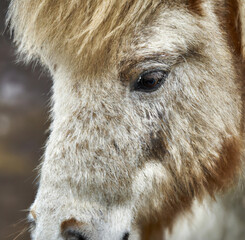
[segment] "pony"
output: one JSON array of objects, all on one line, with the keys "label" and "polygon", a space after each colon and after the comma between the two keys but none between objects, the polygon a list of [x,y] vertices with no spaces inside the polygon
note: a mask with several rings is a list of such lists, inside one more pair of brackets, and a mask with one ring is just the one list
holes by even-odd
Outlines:
[{"label": "pony", "polygon": [[244,104],[243,91],[244,78],[243,69],[244,46],[245,42],[244,25],[245,18],[244,1],[240,0],[107,0],[39,0],[11,0],[7,20],[20,57],[26,62],[37,61],[47,69],[53,78],[53,89],[50,134],[41,166],[38,191],[34,202],[30,208],[31,234],[33,240],[124,240],[128,239],[161,240],[167,231],[173,229],[182,215],[195,210],[194,205],[209,198],[214,199],[235,186],[241,177],[243,165]]}]

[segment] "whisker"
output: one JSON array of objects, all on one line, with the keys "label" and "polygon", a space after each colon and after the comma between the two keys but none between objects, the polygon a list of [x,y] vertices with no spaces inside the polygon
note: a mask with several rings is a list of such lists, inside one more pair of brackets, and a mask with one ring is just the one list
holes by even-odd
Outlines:
[{"label": "whisker", "polygon": [[21,224],[25,222],[26,222],[26,218],[24,218],[17,221],[17,222],[13,224],[13,227],[16,227]]},{"label": "whisker", "polygon": [[16,240],[17,239],[25,233],[30,229],[30,227],[28,223],[26,218],[24,218],[17,221],[17,222],[11,225],[13,229],[14,228],[15,228],[19,226],[20,229],[21,227],[21,229],[14,232],[8,235],[8,238],[13,238],[13,240]]},{"label": "whisker", "polygon": [[12,240],[16,240],[26,232],[29,230],[29,227],[25,227],[25,228],[21,230],[21,232]]}]

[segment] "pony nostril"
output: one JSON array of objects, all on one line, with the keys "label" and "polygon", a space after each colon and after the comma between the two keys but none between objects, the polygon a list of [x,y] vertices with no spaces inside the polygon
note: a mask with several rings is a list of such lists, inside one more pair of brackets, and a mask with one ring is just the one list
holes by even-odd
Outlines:
[{"label": "pony nostril", "polygon": [[67,220],[63,222],[62,221],[61,228],[61,233],[64,239],[67,240],[88,240],[88,239],[84,233],[83,233],[82,229],[85,224],[76,220],[77,219],[72,218],[72,219]]},{"label": "pony nostril", "polygon": [[65,240],[88,240],[88,238],[86,237],[81,233],[77,231],[72,230],[68,230],[64,232],[63,235]]},{"label": "pony nostril", "polygon": [[129,238],[129,232],[126,232],[123,237],[122,240],[128,240]]}]

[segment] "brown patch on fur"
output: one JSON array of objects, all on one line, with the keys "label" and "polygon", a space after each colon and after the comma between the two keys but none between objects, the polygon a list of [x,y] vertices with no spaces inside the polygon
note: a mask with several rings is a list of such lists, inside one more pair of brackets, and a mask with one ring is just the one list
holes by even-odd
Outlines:
[{"label": "brown patch on fur", "polygon": [[164,138],[159,134],[158,133],[155,137],[152,133],[151,140],[149,150],[149,155],[148,157],[155,160],[156,159],[160,161],[163,161],[164,157],[166,153],[166,148]]},{"label": "brown patch on fur", "polygon": [[[164,199],[161,213],[151,209],[150,216],[144,217],[144,213],[142,212],[143,215],[139,217],[138,223],[142,230],[143,228],[142,235],[143,239],[155,239],[146,237],[151,236],[151,232],[155,231],[160,224],[171,231],[173,225],[178,215],[190,210],[194,199],[202,200],[205,195],[208,194],[215,199],[215,193],[220,192],[222,193],[233,185],[241,168],[241,161],[240,157],[241,147],[241,141],[235,137],[231,139],[225,139],[220,153],[220,157],[216,159],[212,156],[208,159],[200,160],[200,166],[201,170],[198,175],[193,169],[193,163],[187,159],[183,163],[181,171],[178,171],[174,162],[169,162],[166,167],[169,173],[169,184],[163,185],[161,193]],[[154,207],[150,208],[154,210]],[[153,229],[155,225],[156,229]]]},{"label": "brown patch on fur", "polygon": [[153,222],[155,221],[151,222],[142,226],[141,235],[141,240],[164,240],[164,228],[162,223],[160,222]]},{"label": "brown patch on fur", "polygon": [[56,72],[57,70],[57,64],[54,64],[53,71]]},{"label": "brown patch on fur", "polygon": [[241,24],[239,16],[239,5],[237,0],[227,0],[225,1],[219,1],[215,2],[215,12],[219,18],[220,24],[223,30],[226,34],[228,42],[232,47],[234,49],[234,53],[239,56],[243,55],[242,54]]},{"label": "brown patch on fur", "polygon": [[220,158],[215,165],[212,170],[204,166],[203,167],[204,172],[206,180],[208,181],[204,183],[207,190],[210,194],[211,195],[216,191],[222,191],[222,192],[229,188],[233,184],[238,172],[241,167],[241,161],[240,157],[241,151],[241,141],[237,139],[232,139],[234,140],[225,141],[220,155]]},{"label": "brown patch on fur", "polygon": [[241,154],[241,141],[236,138],[232,138],[234,139],[224,140],[223,146],[220,152],[220,159],[214,159],[211,157],[205,161],[201,162],[202,171],[203,175],[197,176],[192,170],[191,163],[186,163],[190,166],[184,168],[183,172],[176,176],[176,170],[172,170],[172,175],[175,176],[176,185],[179,185],[176,188],[178,199],[174,196],[172,196],[172,200],[169,201],[170,205],[170,213],[168,213],[168,221],[170,228],[176,215],[184,211],[189,209],[194,198],[201,200],[207,192],[213,198],[215,193],[219,192],[223,192],[229,188],[235,181],[241,165],[240,152]]},{"label": "brown patch on fur", "polygon": [[241,128],[241,134],[242,132],[244,137],[245,127],[245,123],[244,125],[245,121],[245,64],[243,63],[241,63],[242,67],[241,66],[241,71],[239,72],[241,77],[240,77],[242,84],[242,89],[241,87],[242,91],[242,101],[243,105],[241,110],[242,112]]},{"label": "brown patch on fur", "polygon": [[189,0],[188,3],[188,8],[190,11],[191,12],[196,14],[202,16],[204,15],[202,7],[202,0]]},{"label": "brown patch on fur", "polygon": [[61,227],[61,233],[65,234],[64,233],[68,230],[71,229],[75,230],[79,230],[84,224],[85,223],[80,222],[73,218],[62,222]]},{"label": "brown patch on fur", "polygon": [[34,210],[31,210],[30,212],[32,216],[35,221],[37,220],[37,218],[36,214]]}]

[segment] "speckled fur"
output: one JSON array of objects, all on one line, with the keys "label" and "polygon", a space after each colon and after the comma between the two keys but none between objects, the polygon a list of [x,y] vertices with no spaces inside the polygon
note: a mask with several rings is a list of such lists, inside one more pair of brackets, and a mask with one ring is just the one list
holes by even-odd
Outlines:
[{"label": "speckled fur", "polygon": [[[125,232],[131,231],[131,239],[145,239],[147,226],[160,226],[164,228],[170,228],[179,214],[188,210],[195,199],[201,200],[208,195],[212,197],[230,187],[241,169],[241,151],[243,147],[243,136],[242,66],[239,56],[235,56],[234,47],[227,39],[228,34],[221,25],[216,3],[224,4],[224,0],[213,1],[207,0],[200,1],[168,0],[122,1],[116,0],[106,1],[62,0],[58,1],[48,0],[13,0],[10,7],[8,18],[20,54],[28,61],[36,59],[49,68],[54,80],[51,134],[47,143],[44,160],[41,167],[40,184],[36,198],[31,208],[35,216],[36,225],[32,232],[32,240],[62,240],[62,223],[74,219],[81,224],[80,231],[91,240],[120,240]],[[140,74],[150,69],[160,69],[169,72],[168,78],[159,90],[150,94],[130,91],[130,87]]]}]

